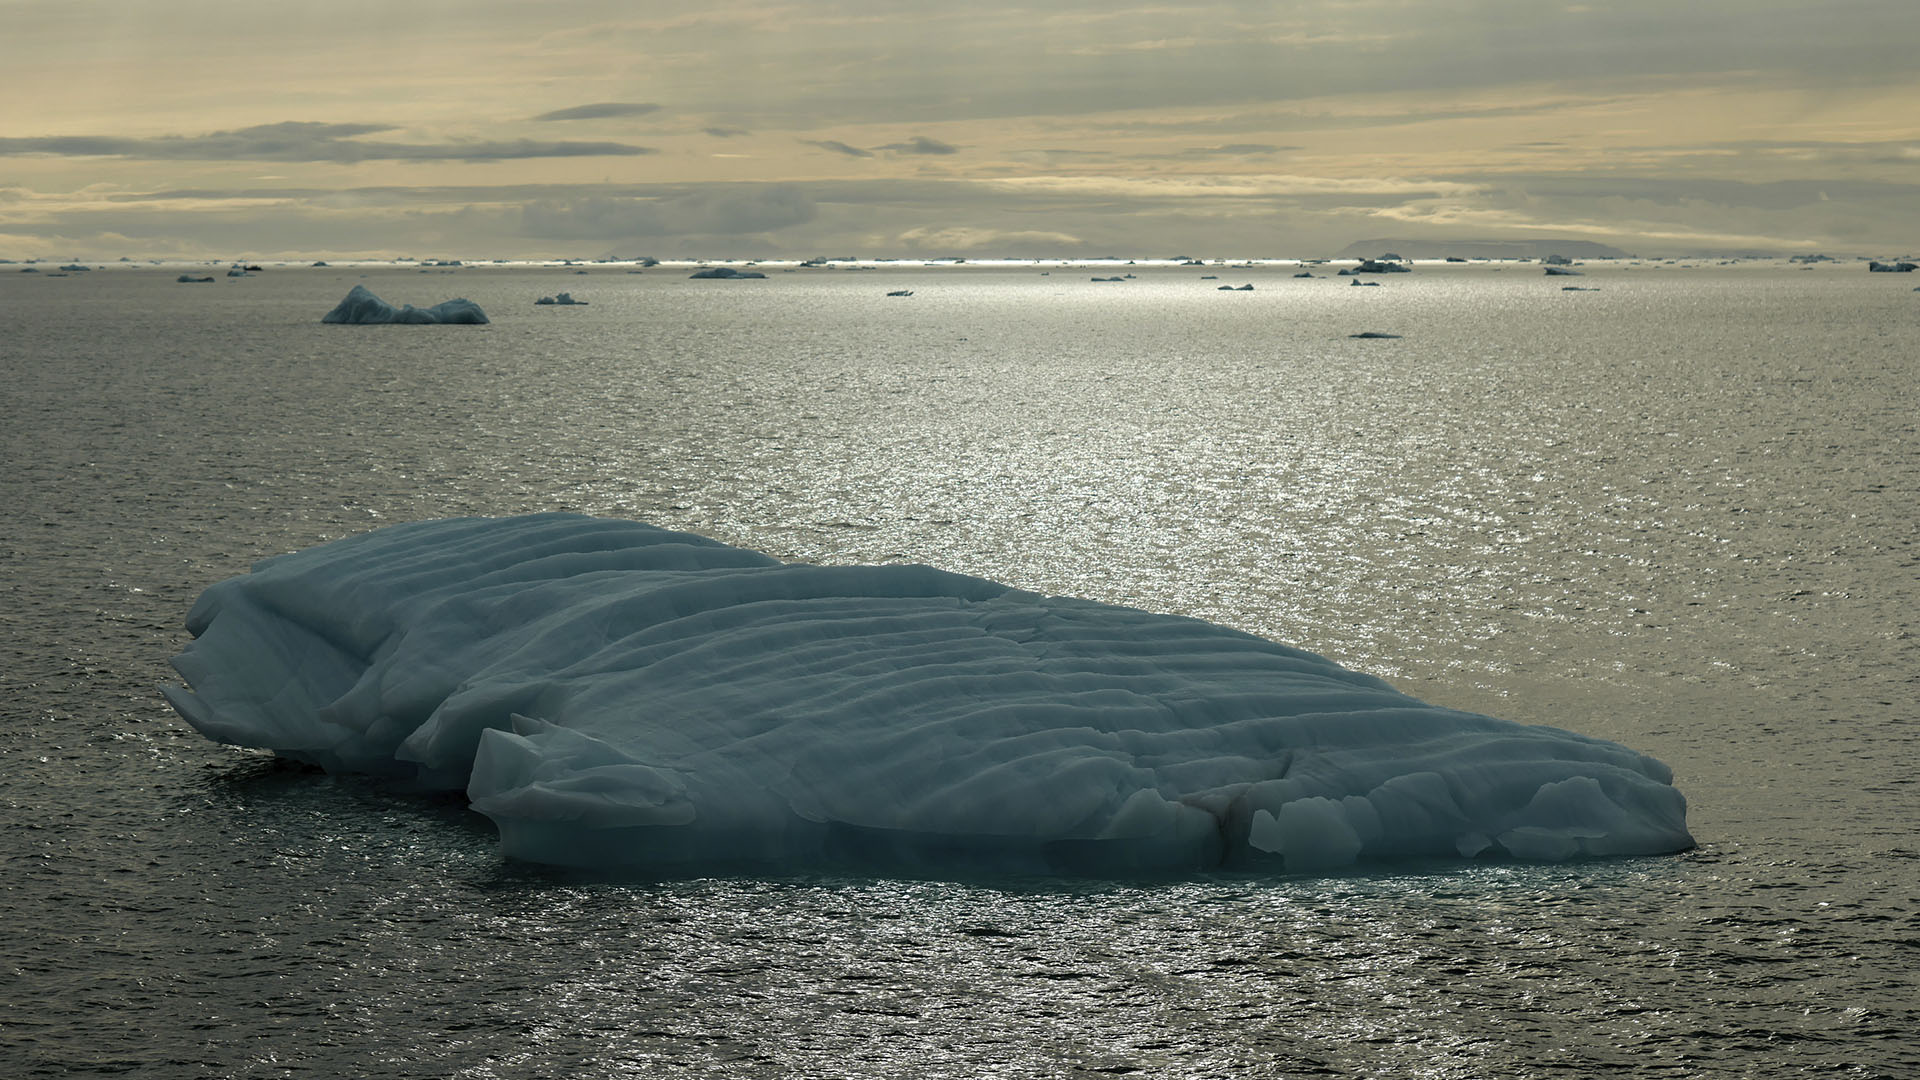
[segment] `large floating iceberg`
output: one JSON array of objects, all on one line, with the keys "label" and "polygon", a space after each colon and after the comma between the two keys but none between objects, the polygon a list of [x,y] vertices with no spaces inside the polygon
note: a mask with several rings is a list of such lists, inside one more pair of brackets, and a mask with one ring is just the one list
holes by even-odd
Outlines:
[{"label": "large floating iceberg", "polygon": [[364,325],[387,324],[486,324],[490,321],[476,302],[463,298],[451,299],[427,308],[417,308],[410,304],[397,308],[382,299],[362,285],[356,284],[342,300],[321,319],[322,323]]},{"label": "large floating iceberg", "polygon": [[506,519],[452,519],[394,526],[273,559],[205,591],[187,618],[195,640],[173,663],[192,689],[166,688],[172,706],[205,736],[324,766],[459,790],[497,825],[508,855],[549,864],[681,873],[718,868],[785,870],[830,867],[1066,873],[1180,872],[1217,866],[1315,871],[1375,858],[1504,856],[1535,861],[1689,849],[1684,800],[1659,761],[1608,741],[1428,705],[1315,655],[1198,620],[1028,592],[922,566],[795,565],[689,534],[623,521],[551,513]]}]

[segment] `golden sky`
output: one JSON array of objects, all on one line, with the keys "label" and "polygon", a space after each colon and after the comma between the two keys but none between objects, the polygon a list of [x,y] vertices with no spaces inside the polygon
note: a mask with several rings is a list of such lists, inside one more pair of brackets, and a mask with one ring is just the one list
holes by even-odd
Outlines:
[{"label": "golden sky", "polygon": [[1258,2],[808,0],[804,2],[392,0],[298,4],[273,0],[0,0],[0,258],[768,256],[1319,256],[1375,236],[1433,243],[1540,238],[1592,240],[1646,255],[1748,250],[1889,256],[1920,250],[1920,3],[1915,0],[1309,0]]}]

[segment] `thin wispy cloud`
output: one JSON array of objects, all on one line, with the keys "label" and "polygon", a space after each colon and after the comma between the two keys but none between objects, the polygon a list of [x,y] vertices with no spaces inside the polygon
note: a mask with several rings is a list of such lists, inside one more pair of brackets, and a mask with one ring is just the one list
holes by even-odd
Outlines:
[{"label": "thin wispy cloud", "polygon": [[841,155],[858,158],[871,158],[875,156],[873,152],[859,148],[837,140],[801,140],[805,143]]},{"label": "thin wispy cloud", "polygon": [[515,159],[597,156],[632,156],[653,153],[650,148],[615,142],[513,140],[507,141],[475,140],[432,144],[365,140],[360,137],[398,130],[392,125],[294,122],[261,125],[201,135],[175,135],[152,137],[88,136],[0,137],[0,156],[43,155],[163,160],[313,162],[348,163],[375,161],[493,161]]},{"label": "thin wispy cloud", "polygon": [[569,121],[642,116],[657,112],[662,108],[657,104],[608,102],[583,105],[549,111],[533,117],[536,122]]},{"label": "thin wispy cloud", "polygon": [[916,136],[906,142],[886,144],[876,149],[896,153],[941,156],[959,153],[958,147],[924,136]]},{"label": "thin wispy cloud", "polygon": [[1263,156],[1285,151],[1303,149],[1297,145],[1284,146],[1260,143],[1239,143],[1208,147],[1191,147],[1181,150],[1178,156],[1191,159],[1234,157]]},{"label": "thin wispy cloud", "polygon": [[915,136],[907,140],[879,145],[869,148],[856,147],[840,140],[800,140],[805,144],[845,156],[859,158],[873,158],[881,154],[929,156],[945,156],[958,154],[960,147],[926,136]]}]

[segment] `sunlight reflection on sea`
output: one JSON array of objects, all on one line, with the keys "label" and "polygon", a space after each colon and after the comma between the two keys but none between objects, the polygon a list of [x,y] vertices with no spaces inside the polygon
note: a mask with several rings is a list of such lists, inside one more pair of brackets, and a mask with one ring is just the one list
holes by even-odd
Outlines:
[{"label": "sunlight reflection on sea", "polygon": [[[1578,294],[1525,265],[1426,266],[1369,290],[1294,270],[1150,267],[1117,284],[1026,268],[773,272],[766,281],[700,282],[673,271],[285,269],[200,287],[145,268],[2,282],[5,606],[0,606],[14,743],[1,749],[12,986],[0,1071],[23,1078],[105,1070],[161,1076],[902,1075],[1046,1074],[1530,1076],[1627,1068],[1691,1076],[1906,1075],[1918,1072],[1913,951],[1920,938],[1913,627],[1920,466],[1914,292],[1852,268],[1591,266]],[[1342,877],[1132,882],[796,880],[582,881],[500,863],[484,823],[458,805],[282,768],[199,741],[154,694],[197,591],[265,556],[397,520],[552,509],[632,516],[800,560],[923,562],[1031,587],[1213,619],[1328,654],[1429,700],[1617,739],[1673,764],[1703,849],[1682,857],[1556,867],[1400,867]],[[494,318],[488,327],[322,327],[317,317],[360,281],[396,304],[470,296]],[[591,306],[534,307],[564,289]]]}]

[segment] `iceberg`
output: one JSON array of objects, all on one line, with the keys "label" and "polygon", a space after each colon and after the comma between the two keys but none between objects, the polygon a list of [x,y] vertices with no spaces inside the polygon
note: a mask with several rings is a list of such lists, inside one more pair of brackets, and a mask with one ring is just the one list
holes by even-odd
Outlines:
[{"label": "iceberg", "polygon": [[396,308],[368,290],[365,286],[356,284],[342,300],[321,319],[322,323],[364,325],[387,324],[488,324],[489,320],[478,304],[464,298],[451,299],[424,309],[408,305]]},{"label": "iceberg", "polygon": [[1179,874],[1216,868],[1313,873],[1369,860],[1496,857],[1536,861],[1688,850],[1684,800],[1661,762],[1610,741],[1438,707],[1311,653],[1196,619],[1031,592],[921,565],[797,565],[699,536],[627,521],[559,513],[399,524],[274,558],[204,591],[187,616],[194,639],[172,663],[187,685],[163,688],[172,707],[203,735],[337,771],[374,774],[426,789],[457,790],[496,824],[505,856],[554,865],[646,874],[858,868],[940,873]]}]

